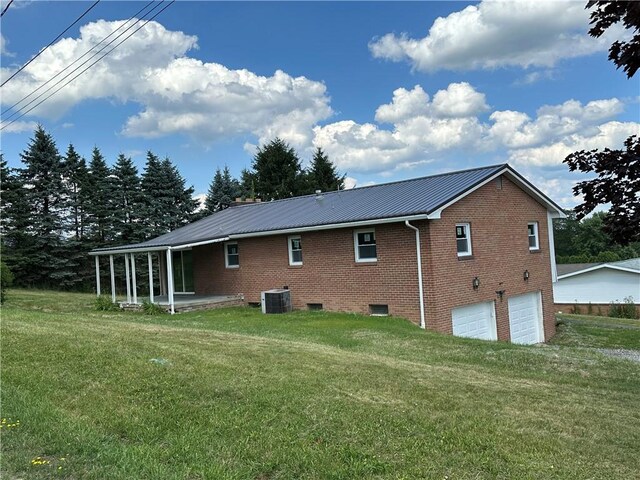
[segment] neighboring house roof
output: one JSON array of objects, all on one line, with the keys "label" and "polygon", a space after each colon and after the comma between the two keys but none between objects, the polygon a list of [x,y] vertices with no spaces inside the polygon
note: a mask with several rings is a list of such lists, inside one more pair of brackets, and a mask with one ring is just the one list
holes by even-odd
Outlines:
[{"label": "neighboring house roof", "polygon": [[565,278],[605,268],[624,271],[627,271],[640,274],[640,258],[636,258],[614,262],[587,263],[573,264],[557,264],[558,279]]},{"label": "neighboring house roof", "polygon": [[205,218],[148,241],[132,245],[95,249],[92,254],[161,250],[168,247],[185,248],[199,244],[213,243],[236,238],[269,234],[332,228],[417,219],[438,218],[442,210],[498,176],[504,174],[544,205],[555,216],[564,216],[561,208],[537,189],[507,164],[497,165],[353,189],[328,192],[268,202],[254,203],[234,206],[215,213]]}]

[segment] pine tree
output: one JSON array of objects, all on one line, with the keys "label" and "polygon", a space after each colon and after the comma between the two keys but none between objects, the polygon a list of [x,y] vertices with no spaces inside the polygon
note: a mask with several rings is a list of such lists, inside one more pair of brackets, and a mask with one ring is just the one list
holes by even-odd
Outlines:
[{"label": "pine tree", "polygon": [[218,167],[208,191],[205,201],[205,209],[207,214],[228,208],[235,199],[240,196],[241,191],[239,182],[231,176],[229,169],[226,165],[222,172]]},{"label": "pine tree", "polygon": [[64,166],[53,138],[39,125],[27,148],[20,156],[25,167],[18,170],[18,174],[12,186],[14,203],[11,207],[11,227],[7,234],[7,260],[18,284],[22,285],[68,287],[73,285],[77,278],[63,242],[64,228],[64,216],[67,205],[67,194],[64,181]]},{"label": "pine tree", "polygon": [[132,243],[142,240],[144,236],[140,213],[142,206],[142,196],[140,180],[137,169],[130,158],[127,158],[124,154],[120,154],[113,169],[114,183],[114,233],[119,243]]},{"label": "pine tree", "polygon": [[241,172],[240,187],[240,196],[245,199],[247,198],[256,199],[256,174],[248,169],[244,168]]},{"label": "pine tree", "polygon": [[299,158],[293,148],[277,137],[267,145],[259,147],[252,164],[255,175],[256,194],[265,200],[272,200],[292,197],[300,194],[303,187],[303,174]]},{"label": "pine tree", "polygon": [[185,181],[168,158],[161,162],[156,155],[149,151],[147,155],[147,161],[141,182],[142,196],[142,210],[145,220],[145,238],[149,238],[164,234],[187,223],[193,219],[193,214],[197,207],[197,201],[192,198],[194,191],[193,187],[185,188]]},{"label": "pine tree", "polygon": [[308,171],[308,178],[309,186],[312,190],[311,193],[316,190],[321,190],[322,192],[340,190],[344,188],[344,182],[347,175],[339,175],[335,166],[319,146],[314,154],[311,164]]},{"label": "pine tree", "polygon": [[92,242],[94,247],[104,246],[114,239],[113,230],[114,194],[115,194],[111,169],[108,166],[98,147],[94,147],[87,177],[87,196],[86,200],[88,217],[88,235]]},{"label": "pine tree", "polygon": [[85,203],[87,193],[87,183],[88,171],[85,159],[80,156],[76,151],[73,145],[69,144],[64,160],[64,179],[68,193],[69,218],[71,231],[76,241],[82,241],[84,235],[84,231],[86,218]]}]

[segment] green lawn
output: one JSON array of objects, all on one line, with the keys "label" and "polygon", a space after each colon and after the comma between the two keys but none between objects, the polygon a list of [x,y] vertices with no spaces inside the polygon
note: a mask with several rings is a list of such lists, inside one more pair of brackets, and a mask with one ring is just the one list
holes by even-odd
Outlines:
[{"label": "green lawn", "polygon": [[460,339],[423,331],[401,319],[300,311],[280,316],[264,316],[254,309],[234,309],[161,316],[93,311],[90,295],[10,290],[8,302],[2,308],[1,340],[2,380],[1,478],[138,479],[306,479],[425,478],[446,479],[637,478],[640,471],[640,363],[607,357],[596,348],[640,348],[637,323],[563,317],[558,337],[551,345],[530,347]]}]

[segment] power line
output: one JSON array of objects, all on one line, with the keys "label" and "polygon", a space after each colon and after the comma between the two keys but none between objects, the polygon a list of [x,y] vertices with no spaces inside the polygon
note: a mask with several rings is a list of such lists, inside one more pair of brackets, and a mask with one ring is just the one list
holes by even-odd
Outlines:
[{"label": "power line", "polygon": [[13,0],[9,0],[8,4],[6,6],[0,14],[0,19],[5,14],[11,4],[12,4]]},{"label": "power line", "polygon": [[[110,45],[138,23],[141,19],[136,18],[139,14],[155,2],[152,0],[141,9],[133,15],[125,22],[119,26],[93,46],[82,55],[57,73],[48,80],[26,95],[5,110],[1,112],[0,116],[4,116],[10,111],[39,91],[98,47],[110,37],[126,26],[131,20],[135,19],[135,22],[128,27],[116,37],[97,51],[93,53],[90,57],[71,71],[70,75],[89,62]],[[30,105],[47,93],[45,91],[25,105],[22,106],[7,118],[3,119],[6,121],[10,119],[22,110]],[[160,5],[165,1],[163,0],[149,11],[142,15],[142,20]],[[52,86],[53,88],[64,79],[61,79]]]},{"label": "power line", "polygon": [[[70,25],[53,40],[45,47],[41,50],[38,53],[22,66],[0,85],[2,87],[19,73],[31,63],[53,44],[58,40],[81,19],[100,2],[100,0],[96,0],[89,8]],[[6,10],[9,6],[13,0],[11,0],[5,9]]]},{"label": "power line", "polygon": [[53,96],[70,83],[83,74],[102,59],[114,50],[125,41],[132,36],[174,3],[177,0],[171,0],[167,5],[149,19],[144,22],[144,23],[111,49],[79,73],[50,94],[31,108],[23,112],[16,118],[10,122],[0,127],[0,130],[3,130],[33,110]]}]

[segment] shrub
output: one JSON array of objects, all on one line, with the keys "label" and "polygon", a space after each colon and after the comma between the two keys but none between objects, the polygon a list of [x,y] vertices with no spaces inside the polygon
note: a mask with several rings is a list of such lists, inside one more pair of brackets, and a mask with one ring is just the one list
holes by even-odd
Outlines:
[{"label": "shrub", "polygon": [[637,310],[632,297],[625,297],[623,303],[615,302],[610,303],[609,313],[609,317],[622,318],[635,319],[639,318]]},{"label": "shrub", "polygon": [[4,262],[0,261],[0,304],[4,303],[6,299],[6,289],[12,285],[13,281],[13,275],[8,266]]},{"label": "shrub", "polygon": [[580,308],[576,302],[572,308],[571,307],[570,313],[573,314],[579,314],[581,313]]},{"label": "shrub", "polygon": [[145,300],[142,304],[142,310],[144,314],[149,315],[159,315],[167,313],[166,309],[159,305]]},{"label": "shrub", "polygon": [[96,298],[95,303],[95,310],[100,311],[116,311],[120,310],[119,305],[113,302],[109,296],[101,295]]}]

